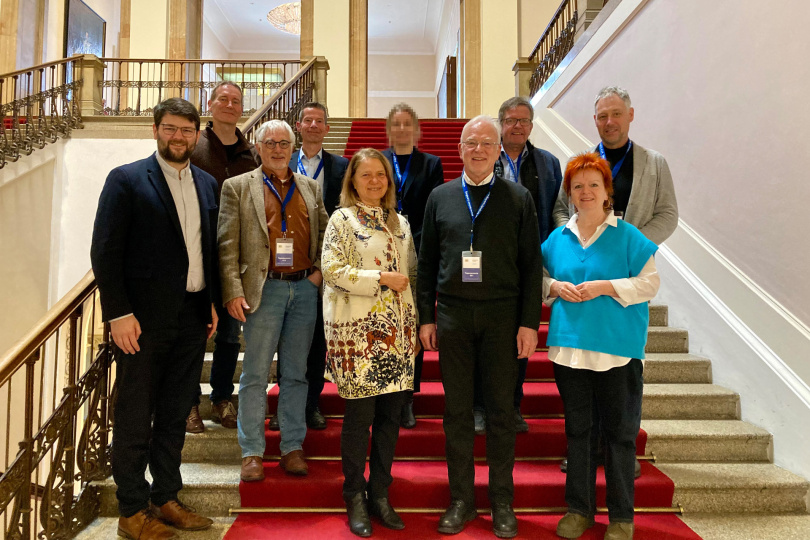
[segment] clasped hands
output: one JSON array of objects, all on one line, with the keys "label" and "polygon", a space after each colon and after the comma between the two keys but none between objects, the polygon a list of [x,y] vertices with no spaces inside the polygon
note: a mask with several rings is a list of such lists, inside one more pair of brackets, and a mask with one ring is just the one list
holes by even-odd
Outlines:
[{"label": "clasped hands", "polygon": [[576,285],[570,282],[558,281],[554,282],[551,288],[551,296],[556,296],[566,301],[575,303],[587,301],[603,295],[610,295],[614,292],[612,284],[606,280],[598,280],[596,281],[587,281]]}]

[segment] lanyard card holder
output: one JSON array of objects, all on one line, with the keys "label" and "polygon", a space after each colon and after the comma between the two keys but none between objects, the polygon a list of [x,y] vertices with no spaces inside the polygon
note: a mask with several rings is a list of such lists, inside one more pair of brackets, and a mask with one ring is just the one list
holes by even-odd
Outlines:
[{"label": "lanyard card holder", "polygon": [[481,251],[464,251],[462,254],[462,282],[482,282],[482,255]]},{"label": "lanyard card holder", "polygon": [[275,267],[293,267],[293,238],[279,238],[276,242],[276,246]]}]

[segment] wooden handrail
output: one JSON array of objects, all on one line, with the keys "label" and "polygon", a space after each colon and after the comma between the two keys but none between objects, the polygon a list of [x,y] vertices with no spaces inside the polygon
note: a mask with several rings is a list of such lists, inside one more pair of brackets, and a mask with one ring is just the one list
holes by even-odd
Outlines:
[{"label": "wooden handrail", "polygon": [[53,333],[60,326],[68,320],[71,315],[97,288],[93,272],[89,270],[86,275],[33,326],[27,333],[0,357],[0,386],[6,383],[17,370],[23,365],[30,355],[40,347]]},{"label": "wooden handrail", "polygon": [[124,58],[102,57],[98,59],[104,62],[143,62],[166,63],[182,63],[191,64],[218,63],[237,64],[241,63],[248,64],[266,64],[277,63],[281,64],[300,63],[300,59],[267,60],[247,59],[187,59],[139,58]]},{"label": "wooden handrail", "polygon": [[0,74],[0,79],[21,75],[26,73],[43,69],[61,64],[65,64],[69,62],[82,62],[82,55],[78,55],[73,57],[58,60],[34,66],[24,69],[4,74]]},{"label": "wooden handrail", "polygon": [[574,2],[574,11],[577,11],[578,6],[577,4],[577,0],[562,0],[561,4],[558,7],[544,31],[541,35],[531,53],[529,56],[530,59],[538,60],[535,58],[540,47],[547,34],[549,33],[559,17],[567,6],[569,2]]},{"label": "wooden handrail", "polygon": [[303,65],[297,74],[280,87],[278,91],[259,109],[247,119],[240,129],[242,132],[246,132],[255,126],[263,116],[284,94],[291,87],[299,80],[300,80],[307,71],[313,67],[317,57],[313,57]]}]

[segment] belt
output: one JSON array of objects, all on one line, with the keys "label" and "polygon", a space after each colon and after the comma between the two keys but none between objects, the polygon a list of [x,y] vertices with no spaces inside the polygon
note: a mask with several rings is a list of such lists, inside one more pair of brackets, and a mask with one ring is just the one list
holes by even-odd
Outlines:
[{"label": "belt", "polygon": [[312,268],[308,268],[303,270],[291,273],[268,271],[267,279],[274,279],[288,281],[298,281],[302,279],[307,278],[312,272]]}]

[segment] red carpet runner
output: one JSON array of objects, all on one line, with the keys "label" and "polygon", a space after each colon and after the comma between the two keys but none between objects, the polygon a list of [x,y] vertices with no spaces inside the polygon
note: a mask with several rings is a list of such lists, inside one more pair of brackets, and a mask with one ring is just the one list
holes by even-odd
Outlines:
[{"label": "red carpet runner", "polygon": [[[268,513],[240,515],[226,535],[227,540],[259,539],[354,538],[348,529],[341,493],[342,477],[339,456],[339,442],[343,404],[333,384],[327,382],[321,401],[321,412],[330,417],[325,431],[308,431],[304,446],[309,466],[309,477],[293,477],[284,473],[277,464],[279,432],[266,431],[267,443],[264,482],[240,483],[241,506],[274,509]],[[565,475],[559,471],[559,458],[564,455],[566,446],[560,398],[553,380],[551,365],[545,352],[537,352],[530,360],[522,410],[530,426],[530,432],[517,435],[516,450],[514,507],[519,511],[519,538],[556,538],[554,531],[560,514],[533,514],[531,509],[564,507]],[[415,430],[401,430],[393,472],[394,480],[389,493],[392,504],[403,513],[406,530],[391,532],[378,524],[374,525],[374,538],[442,538],[435,530],[440,511],[450,504],[441,417],[444,399],[439,376],[438,353],[428,353],[425,358],[422,391],[415,399],[415,412],[419,418]],[[650,463],[642,461],[642,475],[636,482],[636,507],[672,507],[673,482]],[[693,540],[700,538],[673,514],[638,514],[636,539],[666,539]],[[476,437],[476,500],[478,509],[488,509],[485,437]],[[456,538],[493,538],[489,513],[484,513]],[[582,538],[602,539],[608,516],[599,515],[597,526]],[[605,480],[601,468],[597,480],[597,505],[605,506]],[[268,396],[269,411],[276,411],[278,392],[275,386]],[[538,347],[545,347],[548,326],[540,325]],[[639,455],[644,455],[647,433],[641,432],[637,442]],[[544,309],[544,321],[549,314]]]}]

